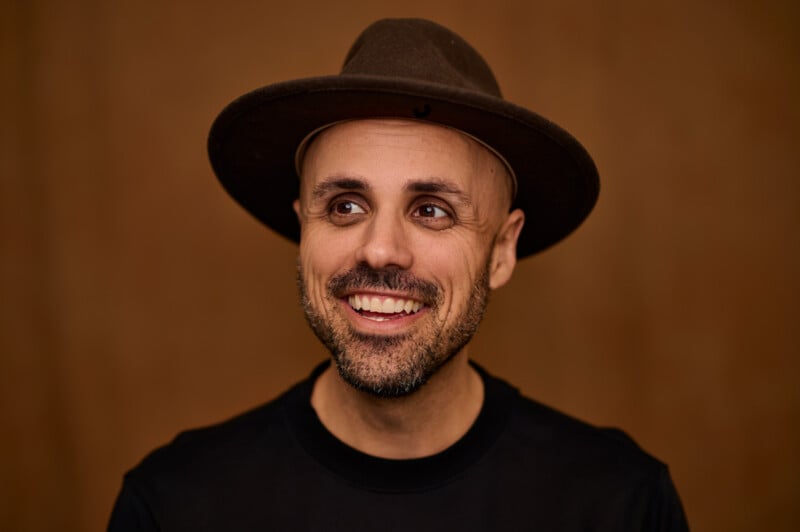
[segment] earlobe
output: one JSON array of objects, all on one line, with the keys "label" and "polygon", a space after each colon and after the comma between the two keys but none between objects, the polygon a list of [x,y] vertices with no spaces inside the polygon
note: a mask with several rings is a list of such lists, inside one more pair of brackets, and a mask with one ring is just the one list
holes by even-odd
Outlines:
[{"label": "earlobe", "polygon": [[510,279],[516,264],[516,251],[518,238],[524,223],[524,213],[520,209],[516,209],[509,214],[497,235],[494,246],[490,270],[490,288],[495,289],[501,287]]}]

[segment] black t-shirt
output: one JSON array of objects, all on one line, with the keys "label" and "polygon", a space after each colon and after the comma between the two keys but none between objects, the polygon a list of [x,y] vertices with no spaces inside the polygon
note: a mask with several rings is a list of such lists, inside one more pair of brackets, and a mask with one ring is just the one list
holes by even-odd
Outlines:
[{"label": "black t-shirt", "polygon": [[368,456],[340,442],[324,428],[309,402],[314,380],[325,369],[323,364],[310,377],[270,403],[218,425],[181,434],[170,444],[157,450],[126,475],[108,529],[114,532],[138,530],[154,531],[375,530],[437,530],[626,531],[688,531],[682,508],[665,465],[640,450],[632,440],[619,430],[595,428],[521,396],[516,389],[478,368],[485,383],[485,401],[477,420],[464,437],[443,452],[422,459],[392,460]]}]

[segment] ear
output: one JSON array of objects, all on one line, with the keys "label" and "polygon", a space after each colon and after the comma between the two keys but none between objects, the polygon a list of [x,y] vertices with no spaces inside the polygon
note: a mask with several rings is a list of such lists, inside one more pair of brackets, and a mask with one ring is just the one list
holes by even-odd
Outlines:
[{"label": "ear", "polygon": [[292,205],[298,220],[298,222],[302,227],[303,220],[299,198],[295,199]]},{"label": "ear", "polygon": [[492,254],[490,269],[490,288],[495,289],[501,287],[510,279],[516,264],[516,250],[518,238],[524,223],[524,213],[521,209],[516,209],[509,214],[498,233],[496,237]]}]

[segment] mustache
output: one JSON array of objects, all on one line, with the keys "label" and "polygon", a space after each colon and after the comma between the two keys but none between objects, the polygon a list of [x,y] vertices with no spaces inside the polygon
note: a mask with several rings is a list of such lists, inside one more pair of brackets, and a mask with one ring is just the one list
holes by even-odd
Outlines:
[{"label": "mustache", "polygon": [[432,307],[440,298],[440,290],[436,284],[419,278],[406,271],[395,268],[387,268],[375,269],[364,263],[361,263],[351,269],[336,275],[330,279],[327,286],[329,293],[335,297],[341,297],[347,293],[357,290],[381,289],[406,293]]}]

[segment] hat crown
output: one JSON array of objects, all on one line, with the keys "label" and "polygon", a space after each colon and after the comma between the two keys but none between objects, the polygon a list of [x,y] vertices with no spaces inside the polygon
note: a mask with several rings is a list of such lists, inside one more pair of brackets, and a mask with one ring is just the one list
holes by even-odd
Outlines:
[{"label": "hat crown", "polygon": [[454,88],[480,92],[502,98],[498,84],[489,66],[477,51],[459,36],[448,29],[430,21],[421,19],[384,19],[371,24],[357,39],[347,54],[341,75],[369,75],[437,83]]}]

